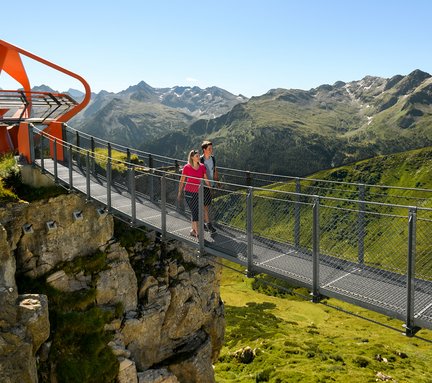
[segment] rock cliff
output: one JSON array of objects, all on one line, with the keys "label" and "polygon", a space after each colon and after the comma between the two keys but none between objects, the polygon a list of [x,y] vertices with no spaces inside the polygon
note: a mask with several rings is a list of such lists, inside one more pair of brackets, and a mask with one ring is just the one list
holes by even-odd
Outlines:
[{"label": "rock cliff", "polygon": [[46,201],[12,204],[0,210],[0,352],[0,381],[4,383],[23,382],[105,382],[136,383],[214,382],[213,363],[218,356],[224,337],[224,309],[219,293],[220,267],[209,257],[198,257],[194,250],[176,242],[160,243],[155,233],[144,232],[115,221],[113,217],[77,195],[67,194]]}]

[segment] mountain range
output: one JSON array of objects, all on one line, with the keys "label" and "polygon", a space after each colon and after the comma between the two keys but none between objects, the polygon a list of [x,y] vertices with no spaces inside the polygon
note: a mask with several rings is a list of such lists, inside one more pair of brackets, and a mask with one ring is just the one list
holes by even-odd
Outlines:
[{"label": "mountain range", "polygon": [[102,92],[93,95],[89,106],[69,123],[74,127],[95,136],[147,151],[183,159],[191,148],[198,148],[203,138],[212,140],[219,165],[250,170],[298,176],[368,158],[432,145],[432,75],[420,70],[415,70],[406,76],[396,75],[390,78],[367,76],[357,81],[345,82],[339,81],[331,85],[325,84],[309,90],[289,89],[270,89],[266,94],[248,99],[241,95],[237,96],[217,87],[203,89],[193,87],[153,88],[143,81],[119,93]]},{"label": "mountain range", "polygon": [[198,146],[203,138],[211,139],[220,165],[250,170],[297,176],[307,175],[320,170],[334,167],[379,155],[394,153],[432,145],[432,80],[430,74],[416,70],[405,76],[397,75],[389,79],[367,76],[361,80],[346,83],[339,81],[332,85],[322,85],[307,91],[295,89],[273,89],[263,95],[234,106],[231,111],[214,119],[196,121],[183,131],[172,132],[149,144],[143,144],[140,148],[166,155],[172,155],[184,158],[189,148]]},{"label": "mountain range", "polygon": [[170,132],[184,129],[199,119],[210,119],[222,115],[230,110],[236,104],[247,101],[247,98],[241,95],[236,96],[220,88],[214,87],[203,89],[196,87],[190,87],[154,88],[142,81],[118,93],[111,93],[104,91],[92,96],[90,104],[84,112],[71,121],[72,125],[89,134],[127,146],[141,144],[160,137]]}]

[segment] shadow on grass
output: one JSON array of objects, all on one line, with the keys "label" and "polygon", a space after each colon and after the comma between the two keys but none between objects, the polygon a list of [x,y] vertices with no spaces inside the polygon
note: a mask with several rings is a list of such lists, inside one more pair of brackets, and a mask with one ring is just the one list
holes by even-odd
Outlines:
[{"label": "shadow on grass", "polygon": [[244,306],[240,307],[234,306],[225,306],[226,318],[226,328],[227,332],[225,336],[227,346],[233,346],[239,341],[245,342],[255,340],[259,338],[269,339],[279,332],[279,326],[283,321],[268,311],[277,307],[275,304],[268,302],[259,303],[249,302]]}]

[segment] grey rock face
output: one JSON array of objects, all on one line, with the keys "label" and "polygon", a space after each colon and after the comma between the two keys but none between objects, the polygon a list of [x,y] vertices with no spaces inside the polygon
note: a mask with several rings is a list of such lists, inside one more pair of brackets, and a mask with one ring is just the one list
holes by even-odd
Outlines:
[{"label": "grey rock face", "polygon": [[[105,326],[105,330],[114,334],[114,339],[108,343],[119,362],[118,381],[148,383],[214,382],[212,363],[216,360],[223,342],[224,326],[224,310],[219,294],[220,269],[205,259],[196,257],[193,250],[175,242],[165,244],[163,251],[149,232],[147,243],[138,243],[127,250],[114,240],[114,221],[111,215],[100,216],[94,207],[72,193],[44,202],[11,205],[0,212],[0,383],[38,382],[36,354],[40,362],[47,362],[51,343],[47,296],[35,294],[18,295],[15,279],[15,271],[32,278],[45,277],[46,284],[61,292],[68,293],[95,289],[95,304],[101,307],[122,304],[123,315]],[[85,263],[86,257],[96,252],[104,252],[105,265],[98,271],[89,274],[67,266],[78,260]],[[148,265],[147,272],[142,273],[142,264],[149,252],[156,252],[155,265]],[[80,210],[83,219],[76,220],[73,214]],[[52,372],[51,381],[56,381],[56,376]],[[175,257],[170,258],[170,252],[176,252]]]}]

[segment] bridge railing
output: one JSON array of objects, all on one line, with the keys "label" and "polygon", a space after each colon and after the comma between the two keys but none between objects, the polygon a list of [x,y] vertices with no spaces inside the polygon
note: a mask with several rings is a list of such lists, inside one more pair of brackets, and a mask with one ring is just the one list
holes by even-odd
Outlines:
[{"label": "bridge railing", "polygon": [[[263,173],[238,169],[228,168],[218,165],[218,169],[221,181],[228,187],[235,185],[249,186],[265,188],[270,186],[274,188],[281,187],[285,191],[313,195],[317,195],[337,198],[342,196],[354,200],[362,200],[396,204],[398,205],[432,207],[432,190],[419,187],[401,187],[353,182],[345,182],[334,180],[328,180]],[[170,170],[178,172],[186,162],[184,159],[178,159],[142,151],[106,141],[79,131],[65,124],[65,140],[81,148],[106,152],[109,145],[113,150],[126,154],[135,161],[150,168]]]},{"label": "bridge railing", "polygon": [[[413,334],[419,326],[427,327],[432,325],[432,264],[431,260],[432,246],[432,209],[425,207],[430,201],[424,200],[420,206],[379,202],[322,195],[314,195],[282,188],[282,184],[260,187],[224,182],[214,188],[211,209],[212,220],[218,230],[218,240],[208,241],[201,235],[198,241],[190,236],[188,231],[180,231],[172,217],[183,217],[186,224],[190,217],[190,212],[184,201],[176,199],[180,175],[176,166],[169,166],[168,158],[162,167],[156,168],[149,158],[130,150],[123,151],[116,145],[102,143],[94,139],[75,135],[75,142],[61,142],[66,153],[64,165],[69,168],[69,179],[65,186],[74,190],[73,171],[86,176],[86,198],[102,200],[90,190],[90,179],[106,187],[104,199],[107,210],[116,213],[115,198],[120,194],[129,198],[126,218],[133,224],[138,223],[137,206],[149,205],[156,213],[146,219],[145,224],[160,231],[163,237],[170,235],[180,238],[203,251],[223,255],[246,266],[249,274],[264,272],[310,288],[314,301],[324,295],[337,297],[406,321],[407,334]],[[58,182],[56,168],[60,163],[48,148],[56,148],[51,137],[32,127],[33,156],[44,170],[44,161],[54,158],[53,176]],[[203,227],[203,188],[200,188],[200,226]],[[383,285],[392,289],[382,289]]]}]

